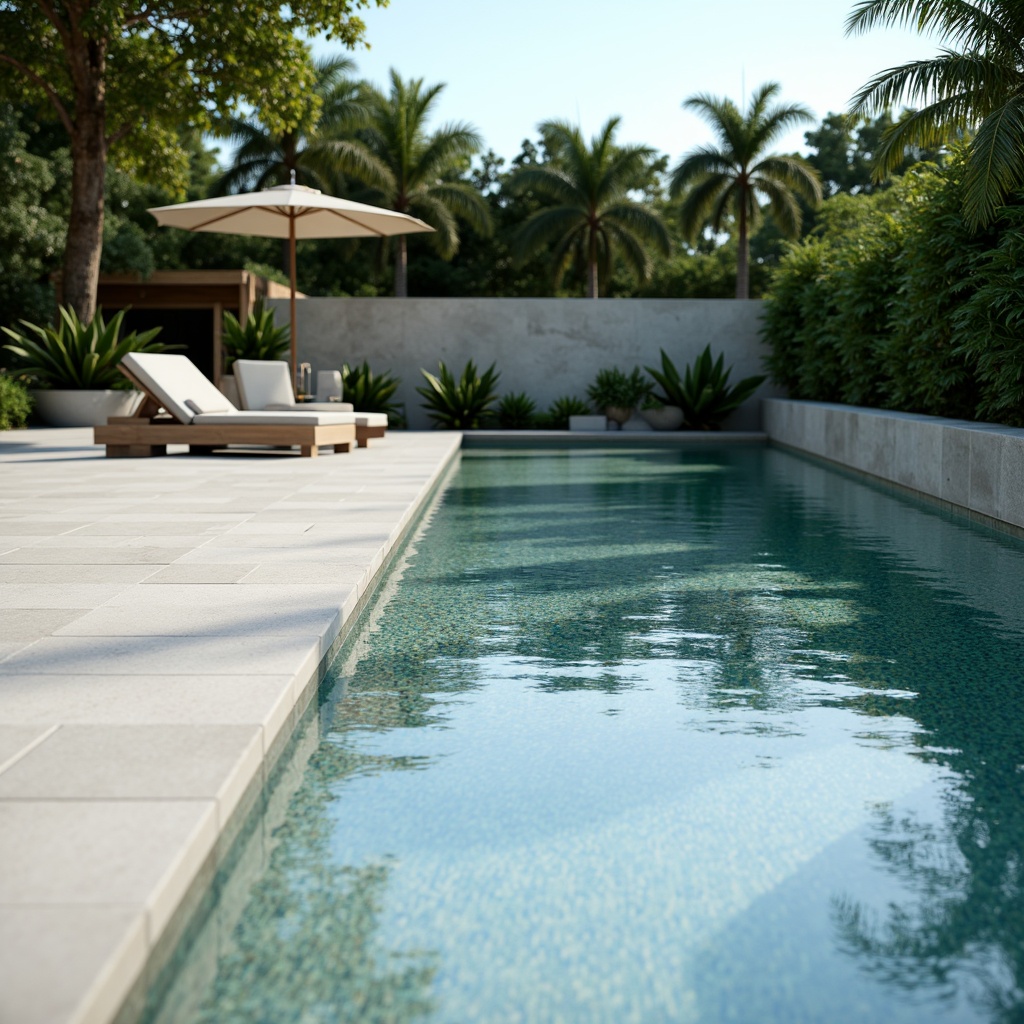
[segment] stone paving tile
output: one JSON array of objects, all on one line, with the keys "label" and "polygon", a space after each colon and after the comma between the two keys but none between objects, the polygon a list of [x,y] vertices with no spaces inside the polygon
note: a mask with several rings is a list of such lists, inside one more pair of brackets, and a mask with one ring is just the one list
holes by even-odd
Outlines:
[{"label": "stone paving tile", "polygon": [[58,629],[69,624],[87,611],[80,609],[27,608],[9,608],[3,610],[0,620],[0,641],[7,642],[18,641],[31,642],[53,634]]},{"label": "stone paving tile", "polygon": [[55,584],[59,585],[81,583],[130,584],[141,583],[159,570],[154,566],[97,564],[93,565],[65,564],[25,564],[0,564],[0,584]]},{"label": "stone paving tile", "polygon": [[[48,725],[58,718],[65,725],[90,724],[126,725],[131,724],[168,725],[210,724],[257,725],[263,728],[267,747],[274,740],[292,709],[287,697],[291,681],[288,675],[120,675],[88,676],[72,674],[47,675],[0,675],[0,700],[5,722],[17,725],[0,726],[0,738],[4,728],[20,729],[25,726]],[[6,759],[1,747],[0,764]]]},{"label": "stone paving tile", "polygon": [[188,547],[159,547],[151,543],[134,546],[122,543],[116,546],[86,547],[42,547],[21,548],[7,552],[0,557],[0,564],[168,564],[194,550]]},{"label": "stone paving tile", "polygon": [[294,674],[308,669],[307,678],[311,675],[320,656],[320,641],[311,631],[309,637],[255,636],[133,636],[121,637],[61,636],[42,639],[7,656],[0,664],[0,675],[47,674],[62,672],[90,675],[150,674],[155,675],[233,674],[248,672],[267,675]]},{"label": "stone paving tile", "polygon": [[96,608],[125,589],[117,584],[101,584],[79,583],[56,586],[51,584],[8,584],[0,588],[0,609],[87,609]]},{"label": "stone paving tile", "polygon": [[45,724],[22,725],[0,724],[0,769],[6,766],[34,743],[44,736],[52,725],[48,720]]},{"label": "stone paving tile", "polygon": [[262,730],[256,725],[98,725],[63,725],[0,775],[0,802],[15,800],[83,800],[210,799],[218,801],[220,820],[225,823],[252,778],[258,774],[263,752]]},{"label": "stone paving tile", "polygon": [[161,569],[151,575],[144,581],[144,585],[232,584],[240,582],[245,576],[256,568],[256,564],[228,564],[219,563],[207,565],[174,564]]},{"label": "stone paving tile", "polygon": [[22,1024],[48,1024],[73,1018],[84,993],[92,989],[98,976],[103,978],[102,990],[88,1008],[92,1021],[111,1019],[144,965],[147,952],[145,915],[141,908],[110,906],[85,907],[63,906],[25,907],[0,906],[0,947],[5,953],[0,959],[0,1021]]},{"label": "stone paving tile", "polygon": [[0,906],[126,905],[149,911],[149,936],[161,932],[199,866],[213,848],[217,833],[217,810],[215,801],[60,800],[48,801],[17,800],[0,802]]},{"label": "stone paving tile", "polygon": [[[145,914],[140,907],[104,906],[0,906],[0,988],[0,1020],[28,1024],[46,1024],[71,1019],[79,1009],[82,993],[94,989],[97,995],[88,1008],[89,1020],[99,1021],[111,1019],[144,965],[146,953]],[[100,986],[94,985],[97,978],[103,979]]]},{"label": "stone paving tile", "polygon": [[[43,1020],[109,1019],[142,969],[142,963],[210,853],[232,805],[262,772],[262,757],[292,726],[295,705],[416,502],[457,450],[458,436],[400,434],[369,450],[314,461],[276,455],[105,460],[91,444],[90,430],[33,430],[0,439],[0,607],[10,636],[43,636],[31,642],[0,637],[0,751],[13,750],[0,777],[0,1016],[27,998]],[[32,985],[6,985],[11,963]],[[25,994],[44,987],[52,1003]]]}]

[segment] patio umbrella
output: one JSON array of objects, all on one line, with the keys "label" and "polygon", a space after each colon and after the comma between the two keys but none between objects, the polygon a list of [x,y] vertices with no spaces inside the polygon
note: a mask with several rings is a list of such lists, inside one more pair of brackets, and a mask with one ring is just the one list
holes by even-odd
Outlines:
[{"label": "patio umbrella", "polygon": [[290,271],[291,371],[294,379],[297,357],[296,306],[296,239],[331,238],[388,237],[405,234],[434,231],[426,223],[403,213],[334,197],[295,183],[293,170],[291,183],[255,192],[238,194],[149,209],[160,225],[195,231],[281,238],[289,239]]}]

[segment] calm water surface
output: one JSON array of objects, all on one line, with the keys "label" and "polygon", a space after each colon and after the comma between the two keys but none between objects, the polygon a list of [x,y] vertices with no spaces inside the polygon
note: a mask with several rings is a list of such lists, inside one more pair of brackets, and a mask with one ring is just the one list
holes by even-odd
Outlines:
[{"label": "calm water surface", "polygon": [[160,1024],[383,1022],[748,1022],[752,1024],[1024,1021],[1024,546],[912,501],[895,497],[778,450],[747,449],[666,451],[466,452],[455,480],[345,647],[265,800],[265,814],[245,829],[216,888],[217,901],[154,996],[149,1019]]}]

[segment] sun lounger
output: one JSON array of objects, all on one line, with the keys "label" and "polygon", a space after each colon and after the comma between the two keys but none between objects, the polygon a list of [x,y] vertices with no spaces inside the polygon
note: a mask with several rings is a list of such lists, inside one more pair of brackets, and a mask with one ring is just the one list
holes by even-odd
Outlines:
[{"label": "sun lounger", "polygon": [[107,457],[164,455],[168,444],[187,444],[191,451],[207,452],[230,445],[299,447],[303,456],[316,457],[319,447],[330,446],[337,452],[348,452],[356,440],[356,418],[352,412],[324,412],[302,411],[266,413],[238,410],[186,356],[172,354],[129,353],[118,367],[146,397],[135,416],[111,418],[106,425],[95,427],[95,443],[105,445]]},{"label": "sun lounger", "polygon": [[[352,411],[354,407],[348,403],[323,402],[297,403],[291,385],[289,364],[282,361],[239,360],[234,361],[233,369],[243,407],[248,410],[267,412],[286,412],[307,411],[328,413],[339,410]],[[355,411],[356,435],[359,447],[367,447],[370,439],[384,437],[388,426],[387,414]]]}]

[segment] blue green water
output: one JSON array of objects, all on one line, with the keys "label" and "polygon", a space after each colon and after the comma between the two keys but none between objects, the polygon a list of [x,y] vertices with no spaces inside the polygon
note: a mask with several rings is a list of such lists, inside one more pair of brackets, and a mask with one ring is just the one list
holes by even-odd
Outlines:
[{"label": "blue green water", "polygon": [[466,452],[454,480],[348,641],[266,797],[265,815],[242,832],[212,910],[180,954],[150,1019],[161,1024],[364,1022],[748,1022],[752,1024],[1024,1021],[1024,545],[919,503],[889,494],[778,450],[750,448],[665,451]]}]

